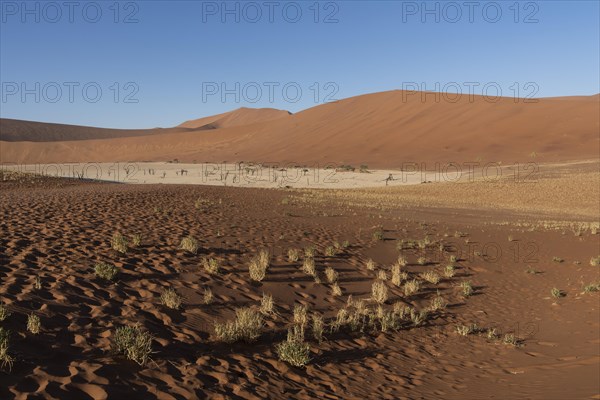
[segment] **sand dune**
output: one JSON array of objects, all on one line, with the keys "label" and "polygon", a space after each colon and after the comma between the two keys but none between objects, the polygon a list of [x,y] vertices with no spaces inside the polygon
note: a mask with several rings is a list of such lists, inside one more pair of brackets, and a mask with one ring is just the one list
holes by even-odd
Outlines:
[{"label": "sand dune", "polygon": [[201,128],[214,129],[253,124],[254,123],[268,121],[289,116],[291,113],[287,111],[270,108],[253,109],[243,107],[236,110],[212,116],[187,121],[178,126],[181,127],[198,129]]},{"label": "sand dune", "polygon": [[[285,117],[259,121],[263,113],[254,114],[249,110],[239,110],[230,114],[188,122],[181,125],[197,127],[188,131],[151,131],[150,135],[76,140],[68,138],[61,141],[39,142],[16,142],[4,138],[18,137],[3,125],[0,158],[2,162],[31,163],[139,161],[163,161],[176,159],[188,162],[250,161],[306,164],[366,164],[370,167],[400,167],[406,162],[432,163],[437,162],[499,162],[508,163],[534,161],[549,162],[598,158],[599,143],[600,96],[537,99],[534,103],[504,97],[493,103],[480,96],[462,96],[457,102],[450,102],[443,97],[437,102],[435,95],[397,91],[391,91],[360,96],[322,105]],[[282,114],[274,111],[264,112],[269,115]]]}]

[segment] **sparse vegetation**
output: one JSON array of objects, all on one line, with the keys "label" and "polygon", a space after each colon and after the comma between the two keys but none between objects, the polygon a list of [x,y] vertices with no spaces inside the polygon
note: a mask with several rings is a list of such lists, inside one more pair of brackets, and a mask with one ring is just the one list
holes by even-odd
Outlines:
[{"label": "sparse vegetation", "polygon": [[465,297],[470,297],[473,293],[474,291],[472,285],[470,281],[462,281],[459,285],[460,289],[461,287],[462,295]]},{"label": "sparse vegetation", "polygon": [[325,254],[326,256],[331,257],[335,256],[337,253],[337,251],[335,247],[333,246],[328,246],[325,250]]},{"label": "sparse vegetation", "polygon": [[367,270],[373,271],[374,269],[375,271],[376,266],[375,262],[371,259],[368,259],[366,265]]},{"label": "sparse vegetation", "polygon": [[377,279],[378,279],[382,281],[386,281],[387,279],[387,272],[384,270],[382,269],[377,272]]},{"label": "sparse vegetation", "polygon": [[11,315],[11,313],[7,307],[2,303],[0,303],[0,322],[5,320],[7,317]]},{"label": "sparse vegetation", "polygon": [[559,289],[555,287],[551,289],[551,293],[552,297],[557,298],[565,297],[564,296],[564,292]]},{"label": "sparse vegetation", "polygon": [[128,243],[126,239],[121,233],[117,232],[115,232],[112,237],[111,240],[111,245],[112,249],[120,253],[126,253],[128,249]]},{"label": "sparse vegetation", "polygon": [[408,281],[404,284],[403,288],[405,296],[410,296],[418,292],[420,288],[420,283],[418,280],[414,279],[409,281]]},{"label": "sparse vegetation", "polygon": [[292,248],[288,249],[288,261],[291,262],[296,262],[299,260],[300,252],[297,248]]},{"label": "sparse vegetation", "polygon": [[420,257],[417,259],[417,263],[422,266],[427,264],[428,262],[428,260],[424,257]]},{"label": "sparse vegetation", "polygon": [[131,238],[131,243],[132,247],[139,247],[141,244],[143,238],[141,234],[133,234]]},{"label": "sparse vegetation", "polygon": [[310,347],[304,340],[303,336],[290,329],[288,332],[287,340],[276,345],[276,351],[280,360],[284,361],[295,367],[303,367],[307,365],[309,361]]},{"label": "sparse vegetation", "polygon": [[197,254],[199,247],[198,243],[194,237],[190,236],[186,236],[188,237],[183,238],[180,244],[180,249],[187,251],[193,254]]},{"label": "sparse vegetation", "polygon": [[555,256],[552,259],[552,261],[557,263],[561,263],[565,260],[559,257]]},{"label": "sparse vegetation", "polygon": [[432,312],[436,312],[445,309],[447,305],[447,303],[439,294],[434,298],[432,299],[429,308],[428,306],[428,310]]},{"label": "sparse vegetation", "polygon": [[214,297],[211,289],[210,288],[206,288],[204,289],[203,298],[203,302],[205,305],[209,305],[210,304],[214,301]]},{"label": "sparse vegetation", "polygon": [[151,334],[141,330],[139,326],[135,325],[136,326],[124,326],[117,329],[114,334],[113,339],[113,352],[116,354],[123,354],[126,358],[135,362],[141,366],[144,366],[148,361],[152,352],[152,344],[153,338]]},{"label": "sparse vegetation", "polygon": [[384,233],[383,229],[377,229],[377,230],[373,232],[373,240],[378,241],[383,241],[384,239]]},{"label": "sparse vegetation", "polygon": [[325,273],[328,283],[332,284],[338,281],[339,277],[337,272],[336,272],[334,268],[330,267],[328,267],[325,269]]},{"label": "sparse vegetation", "polygon": [[584,293],[588,293],[600,291],[600,283],[591,283],[593,284],[586,285],[583,289]]},{"label": "sparse vegetation", "polygon": [[243,341],[250,342],[254,341],[260,336],[263,325],[264,324],[262,314],[250,308],[239,308],[235,310],[236,318],[232,321],[228,321],[222,324],[215,323],[214,327],[216,337],[220,340],[229,343],[241,340]]},{"label": "sparse vegetation", "polygon": [[106,263],[100,262],[95,265],[94,269],[96,276],[106,280],[112,281],[116,278],[119,272],[119,268],[113,265]]},{"label": "sparse vegetation", "polygon": [[440,279],[440,276],[436,273],[432,271],[427,271],[425,272],[420,274],[420,277],[424,280],[430,283],[435,285],[439,283]]},{"label": "sparse vegetation", "polygon": [[388,291],[387,287],[383,281],[375,281],[372,285],[372,299],[379,304],[384,304],[388,299]]},{"label": "sparse vegetation", "polygon": [[182,298],[173,288],[168,288],[163,291],[160,298],[161,304],[171,309],[178,310],[181,306],[182,302]]},{"label": "sparse vegetation", "polygon": [[305,259],[306,258],[314,258],[316,254],[316,249],[313,245],[305,247],[304,252]]},{"label": "sparse vegetation", "polygon": [[270,294],[263,293],[262,300],[261,298],[261,303],[260,312],[264,315],[269,315],[273,313],[274,311],[274,303],[272,295]]},{"label": "sparse vegetation", "polygon": [[600,256],[596,257],[592,257],[590,260],[590,265],[593,266],[600,266]]},{"label": "sparse vegetation", "polygon": [[450,264],[445,266],[443,273],[444,275],[444,276],[449,279],[455,276],[455,269],[454,265]]},{"label": "sparse vegetation", "polygon": [[250,278],[255,281],[260,282],[265,278],[267,270],[270,264],[270,253],[266,250],[262,249],[258,255],[253,258],[250,262],[249,266],[249,270]]},{"label": "sparse vegetation", "polygon": [[40,332],[41,328],[41,322],[40,318],[36,314],[32,313],[28,315],[27,324],[27,330],[32,333],[34,334],[38,334]]},{"label": "sparse vegetation", "polygon": [[323,333],[325,324],[322,316],[319,314],[314,313],[313,315],[312,313],[312,331],[314,339],[321,343],[323,339]]},{"label": "sparse vegetation", "polygon": [[466,325],[460,324],[456,326],[456,331],[459,335],[464,336],[466,336],[472,333],[473,333],[474,329],[473,330],[473,325]]},{"label": "sparse vegetation", "polygon": [[340,296],[343,294],[342,291],[341,287],[339,286],[338,282],[334,282],[331,286],[331,288],[333,296]]},{"label": "sparse vegetation", "polygon": [[303,272],[309,275],[314,277],[317,275],[315,262],[313,258],[305,258],[303,262],[303,264],[302,268]]},{"label": "sparse vegetation", "polygon": [[13,365],[14,359],[9,353],[9,349],[10,331],[0,327],[0,368],[3,369],[11,370]]},{"label": "sparse vegetation", "polygon": [[202,264],[204,269],[208,274],[213,275],[218,275],[220,268],[219,261],[214,258],[206,258],[206,257],[202,259]]}]

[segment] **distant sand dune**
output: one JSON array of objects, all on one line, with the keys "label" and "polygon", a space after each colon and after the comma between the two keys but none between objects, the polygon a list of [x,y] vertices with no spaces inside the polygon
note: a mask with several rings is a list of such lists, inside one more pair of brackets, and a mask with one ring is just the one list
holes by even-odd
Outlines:
[{"label": "distant sand dune", "polygon": [[[360,96],[322,105],[291,115],[285,111],[241,109],[234,112],[187,122],[177,128],[142,131],[123,131],[99,134],[82,128],[80,137],[75,127],[62,137],[56,133],[48,134],[47,142],[40,142],[47,124],[31,125],[31,134],[18,134],[18,123],[2,121],[1,131],[0,162],[24,163],[143,161],[163,161],[177,159],[183,162],[220,162],[227,161],[286,162],[304,165],[366,164],[376,168],[398,168],[406,162],[432,163],[439,162],[500,162],[509,163],[533,161],[550,162],[598,158],[600,122],[600,96],[589,96],[539,99],[531,103],[504,97],[494,103],[481,96],[462,96],[457,102],[449,102],[444,96],[437,103],[435,95],[397,91],[391,91]],[[25,140],[33,135],[36,142],[14,141],[19,138]]]}]

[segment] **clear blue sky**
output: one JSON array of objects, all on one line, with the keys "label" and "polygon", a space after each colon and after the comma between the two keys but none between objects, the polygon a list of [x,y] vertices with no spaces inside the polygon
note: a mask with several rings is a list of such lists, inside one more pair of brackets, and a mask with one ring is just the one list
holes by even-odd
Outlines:
[{"label": "clear blue sky", "polygon": [[[120,2],[116,9],[113,1],[80,2],[71,10],[60,2],[27,2],[27,10],[18,2],[1,0],[0,76],[2,84],[1,117],[120,128],[172,126],[185,120],[245,107],[273,107],[297,112],[332,98],[339,99],[366,93],[396,89],[425,82],[425,90],[457,91],[468,92],[468,82],[477,82],[473,92],[480,95],[485,84],[501,88],[504,96],[514,96],[518,86],[520,96],[592,95],[599,92],[600,9],[598,1],[554,1],[520,2],[515,9],[514,1],[476,2],[471,10],[463,2],[426,2],[430,13],[423,9],[423,2],[363,1],[319,2],[316,16],[314,2],[227,2],[231,14],[224,13],[223,2],[165,1]],[[221,99],[221,84],[235,92]],[[287,83],[287,98],[282,90]],[[95,95],[99,86],[102,96]],[[23,89],[31,91],[23,97]]]}]

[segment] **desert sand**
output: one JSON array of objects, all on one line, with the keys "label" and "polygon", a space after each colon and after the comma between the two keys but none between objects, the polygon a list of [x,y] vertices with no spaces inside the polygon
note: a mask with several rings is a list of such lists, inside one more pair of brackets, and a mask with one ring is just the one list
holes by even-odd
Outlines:
[{"label": "desert sand", "polygon": [[[531,104],[502,98],[494,104],[477,97],[472,101],[431,103],[396,91],[356,97],[317,107],[292,115],[284,111],[243,109],[186,122],[175,128],[142,130],[114,130],[9,120],[0,122],[0,399],[190,399],[194,398],[235,399],[590,399],[600,399],[600,183],[599,130],[600,96],[543,99]],[[146,340],[119,347],[122,328],[138,329]],[[259,324],[232,323],[242,308]],[[282,344],[290,345],[298,353],[282,352]],[[463,166],[458,177],[454,174],[450,164]]]}]

